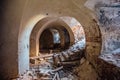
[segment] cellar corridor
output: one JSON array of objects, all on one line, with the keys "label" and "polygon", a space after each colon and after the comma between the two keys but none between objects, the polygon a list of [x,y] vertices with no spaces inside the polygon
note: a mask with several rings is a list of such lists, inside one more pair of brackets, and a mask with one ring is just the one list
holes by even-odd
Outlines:
[{"label": "cellar corridor", "polygon": [[120,80],[120,0],[63,0],[59,1],[57,0],[1,0],[0,3],[0,64],[0,79],[3,80]]}]

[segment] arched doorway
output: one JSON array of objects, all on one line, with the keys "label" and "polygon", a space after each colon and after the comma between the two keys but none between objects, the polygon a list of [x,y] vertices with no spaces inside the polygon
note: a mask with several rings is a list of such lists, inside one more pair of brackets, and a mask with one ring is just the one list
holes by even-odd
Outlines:
[{"label": "arched doorway", "polygon": [[[47,18],[44,18],[40,20],[35,24],[34,25],[33,29],[31,29],[30,42],[30,55],[32,50],[33,51],[33,55],[37,53],[38,56],[39,50],[39,42],[40,36],[41,36],[43,31],[51,26],[57,26],[61,27],[59,26],[64,26],[68,31],[70,35],[70,45],[73,45],[76,41],[77,43],[77,39],[75,40],[74,38],[75,34],[73,33],[74,29],[74,27],[72,30],[72,26],[70,29],[70,24],[64,21],[62,21],[66,19],[64,19],[62,20],[62,19],[54,17],[53,18],[49,17],[45,17]],[[100,37],[97,37],[101,35],[98,33],[94,37],[92,36],[93,38],[93,39],[90,37],[89,37],[88,33],[86,33],[86,27],[83,27],[84,29],[87,36],[86,37],[87,45],[85,50],[87,55],[85,56],[90,60],[91,60],[93,56],[91,56],[91,52],[92,54],[95,50],[95,52],[99,52],[100,48],[99,46]],[[96,23],[91,25],[95,27],[96,25],[97,27],[92,30],[94,31],[98,30],[98,32],[99,32],[97,24]],[[95,46],[99,47],[99,48],[95,49],[91,49],[95,47],[91,47],[91,46]],[[64,46],[64,39],[62,43]],[[90,35],[93,35],[91,33],[93,32],[90,32]],[[98,56],[99,53],[95,54]],[[93,29],[89,29],[87,30],[91,30]],[[98,40],[95,39],[98,38]],[[95,37],[97,38],[94,38]],[[96,44],[93,44],[94,43]]]},{"label": "arched doorway", "polygon": [[69,48],[70,46],[70,36],[68,32],[63,26],[61,27],[55,26],[57,27],[51,27],[44,30],[41,35],[39,41],[39,47],[40,45],[39,49],[40,53],[43,52],[47,52],[47,53],[51,50],[54,52],[56,52],[64,50]]},{"label": "arched doorway", "polygon": [[65,47],[68,48],[66,46],[68,46],[74,44],[75,40],[74,42],[75,38],[74,40],[74,35],[70,27],[62,20],[58,18],[51,18],[47,17],[49,18],[45,18],[38,22],[33,29],[30,37],[30,56],[37,56],[39,53],[39,47],[40,43],[39,45],[39,39],[41,35],[44,30],[51,27],[52,28],[58,29],[59,32],[61,37],[63,37],[65,34],[66,36],[67,37],[63,39],[61,38],[61,46],[62,46],[66,45]]}]

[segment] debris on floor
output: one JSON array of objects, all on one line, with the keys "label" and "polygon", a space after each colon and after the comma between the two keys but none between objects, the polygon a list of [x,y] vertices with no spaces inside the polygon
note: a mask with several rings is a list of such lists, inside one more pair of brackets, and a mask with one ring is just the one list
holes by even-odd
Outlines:
[{"label": "debris on floor", "polygon": [[[75,74],[74,73],[74,68],[79,65],[83,63],[84,61],[84,59],[82,59],[84,52],[83,53],[84,46],[82,42],[84,41],[80,42],[78,42],[72,46],[67,50],[61,52],[55,53],[49,52],[51,53],[40,54],[40,56],[35,57],[31,57],[30,60],[30,70],[26,71],[24,74],[20,75],[18,79],[14,79],[17,80],[79,80],[77,75]],[[81,58],[81,62],[80,60]]]},{"label": "debris on floor", "polygon": [[42,60],[40,64],[36,65],[37,64],[33,65],[32,63],[30,70],[29,71],[25,71],[27,72],[23,74],[17,79],[14,80],[78,80],[76,75],[72,73],[72,70],[68,68],[70,70],[66,70],[68,69],[63,67],[64,66],[56,67],[57,68],[54,67],[49,63],[45,60]]}]

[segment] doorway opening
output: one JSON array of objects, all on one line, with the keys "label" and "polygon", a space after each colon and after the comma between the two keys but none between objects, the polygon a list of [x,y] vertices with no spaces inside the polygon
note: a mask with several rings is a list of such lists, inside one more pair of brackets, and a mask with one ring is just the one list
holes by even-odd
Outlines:
[{"label": "doorway opening", "polygon": [[39,39],[39,47],[40,45],[39,50],[40,54],[43,53],[48,53],[52,50],[54,52],[60,52],[69,48],[70,46],[70,37],[68,31],[63,27],[58,28],[58,29],[54,27],[50,28],[48,28],[43,31]]},{"label": "doorway opening", "polygon": [[[39,38],[37,45],[39,44],[39,55],[36,57],[31,57],[30,62],[31,66],[32,65],[38,64],[43,67],[39,68],[38,67],[38,71],[43,71],[43,75],[44,73],[44,71],[48,71],[50,70],[55,71],[54,77],[59,73],[55,73],[57,72],[61,72],[59,74],[59,78],[64,78],[65,76],[61,75],[63,74],[69,76],[71,75],[71,78],[77,78],[76,75],[72,75],[69,73],[73,72],[73,68],[76,66],[79,66],[80,60],[84,55],[84,54],[86,43],[84,30],[80,23],[74,18],[70,17],[60,17],[58,21],[58,19],[53,22],[48,24],[48,25],[42,29],[42,26],[40,29],[39,37],[35,39],[37,39]],[[47,24],[47,23],[48,22],[44,23]],[[67,25],[64,25],[65,24]],[[62,71],[62,74],[61,73]]]}]

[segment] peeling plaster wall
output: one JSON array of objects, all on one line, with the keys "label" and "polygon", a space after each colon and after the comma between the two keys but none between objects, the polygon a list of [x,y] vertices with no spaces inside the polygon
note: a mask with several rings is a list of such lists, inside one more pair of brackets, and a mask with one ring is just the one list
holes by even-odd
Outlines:
[{"label": "peeling plaster wall", "polygon": [[95,14],[98,14],[96,15],[98,18],[98,23],[100,27],[102,35],[102,52],[100,53],[112,53],[112,51],[117,49],[120,48],[120,36],[119,38],[120,33],[119,28],[120,30],[119,24],[120,26],[120,18],[119,14],[120,8],[119,2],[120,2],[119,0],[108,0],[110,1],[106,0],[87,0],[85,4],[86,7],[96,12]]},{"label": "peeling plaster wall", "polygon": [[[75,43],[81,40],[81,39],[85,39],[85,35],[82,25],[81,26],[80,22],[78,22],[75,18],[71,17],[61,17],[61,19],[67,23],[70,27],[74,35],[75,41]],[[84,43],[84,45],[85,45],[85,44]]]},{"label": "peeling plaster wall", "polygon": [[95,68],[99,76],[99,79],[102,80],[118,80],[120,79],[119,74],[120,76],[119,66],[120,62],[119,62],[120,44],[119,46],[120,42],[119,38],[120,33],[119,22],[120,24],[119,13],[120,7],[119,2],[118,4],[116,0],[111,0],[111,1],[99,3],[96,3],[95,8],[92,10],[96,10],[95,11],[97,15],[100,28],[102,36],[102,48],[100,57],[95,60],[96,61]]},{"label": "peeling plaster wall", "polygon": [[87,0],[84,5],[88,8],[94,11],[96,7],[94,6],[97,4],[112,4],[120,1],[118,0]]},{"label": "peeling plaster wall", "polygon": [[97,8],[97,12],[98,12],[97,14],[99,18],[99,21],[101,26],[100,28],[102,32],[102,39],[103,43],[102,47],[103,45],[102,50],[102,54],[107,53],[113,53],[111,52],[119,48],[120,48],[120,35],[119,37],[120,33],[120,11],[119,13],[120,9],[120,6],[117,4],[110,4],[107,6],[103,5],[103,6]]}]

